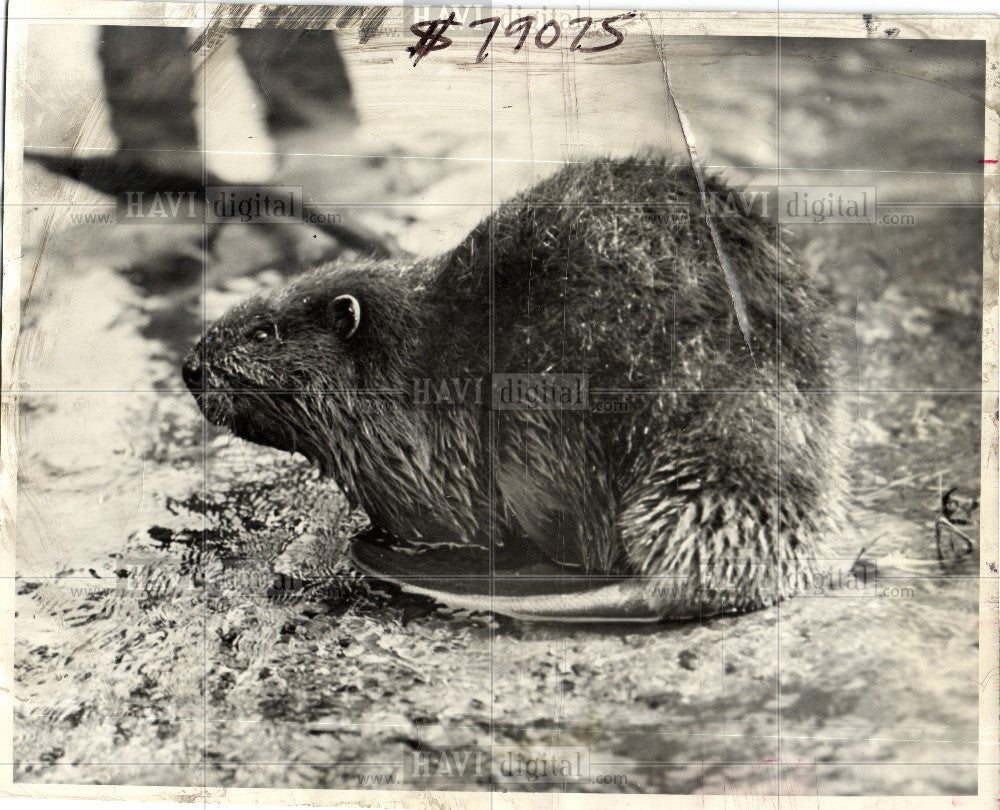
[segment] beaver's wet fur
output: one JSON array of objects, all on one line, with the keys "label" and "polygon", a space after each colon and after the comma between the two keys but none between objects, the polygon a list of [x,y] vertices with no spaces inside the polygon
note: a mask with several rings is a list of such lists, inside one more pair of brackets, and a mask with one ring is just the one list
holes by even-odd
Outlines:
[{"label": "beaver's wet fur", "polygon": [[[715,215],[723,252],[729,256],[746,309],[753,354],[744,340],[692,169],[648,157],[572,164],[495,210],[457,248],[435,259],[321,266],[273,293],[240,304],[213,326],[185,363],[185,377],[208,419],[251,441],[302,454],[316,462],[370,518],[374,529],[396,549],[458,560],[481,548],[495,566],[512,568],[543,560],[570,574],[639,576],[681,590],[681,603],[702,614],[762,607],[808,585],[823,537],[841,523],[837,406],[827,329],[828,303],[770,222],[757,214]],[[587,373],[592,400],[625,402],[627,411],[490,410],[490,373]],[[414,400],[413,391],[428,382],[481,380],[482,402],[428,405]],[[706,179],[707,195],[726,200],[733,191],[718,179]]]}]

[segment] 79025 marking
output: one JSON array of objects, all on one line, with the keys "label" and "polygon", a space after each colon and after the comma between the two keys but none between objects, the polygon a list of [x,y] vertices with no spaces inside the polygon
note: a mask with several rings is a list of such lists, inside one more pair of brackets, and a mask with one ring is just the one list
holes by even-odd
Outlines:
[{"label": "79025 marking", "polygon": [[[414,23],[409,30],[419,38],[416,45],[408,46],[407,50],[414,59],[414,65],[431,52],[442,50],[450,46],[454,40],[444,34],[452,26],[463,26],[452,13],[445,19],[430,20]],[[593,17],[579,17],[569,21],[569,26],[582,25],[569,45],[570,52],[599,53],[616,47],[624,41],[625,33],[613,24],[636,17],[635,13],[629,12],[599,20],[600,27],[613,37],[613,41],[594,46],[583,46],[581,41],[595,23]],[[522,49],[537,21],[536,15],[526,15],[510,22],[502,29],[505,37],[519,36],[513,48],[514,53]],[[551,48],[563,37],[562,28],[556,20],[550,19],[536,29],[533,42],[537,48],[544,50]],[[502,21],[501,17],[488,17],[468,23],[469,28],[490,25],[486,36],[477,54],[476,63],[482,63],[489,55],[487,49],[500,29]]]}]

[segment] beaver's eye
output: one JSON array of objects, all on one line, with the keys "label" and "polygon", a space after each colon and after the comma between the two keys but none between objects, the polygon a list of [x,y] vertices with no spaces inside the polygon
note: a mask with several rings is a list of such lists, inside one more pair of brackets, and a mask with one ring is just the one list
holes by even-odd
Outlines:
[{"label": "beaver's eye", "polygon": [[266,343],[272,340],[280,340],[279,336],[277,324],[273,324],[266,327],[259,328],[252,331],[249,336],[253,342],[261,344]]}]

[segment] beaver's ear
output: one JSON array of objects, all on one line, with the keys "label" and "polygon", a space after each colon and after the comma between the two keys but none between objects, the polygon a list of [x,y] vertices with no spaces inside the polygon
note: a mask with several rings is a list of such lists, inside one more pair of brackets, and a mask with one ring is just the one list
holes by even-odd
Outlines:
[{"label": "beaver's ear", "polygon": [[330,318],[341,338],[346,340],[352,336],[360,324],[361,316],[361,307],[359,302],[354,296],[345,294],[336,297],[330,304],[329,313]]}]

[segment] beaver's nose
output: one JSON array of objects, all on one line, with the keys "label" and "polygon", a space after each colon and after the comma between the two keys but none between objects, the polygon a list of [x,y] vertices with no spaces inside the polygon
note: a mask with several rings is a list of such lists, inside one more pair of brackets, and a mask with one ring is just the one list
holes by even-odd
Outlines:
[{"label": "beaver's nose", "polygon": [[182,376],[185,383],[191,391],[203,391],[205,386],[204,373],[204,368],[202,364],[203,345],[200,341],[190,354],[189,354],[182,367]]}]

